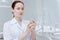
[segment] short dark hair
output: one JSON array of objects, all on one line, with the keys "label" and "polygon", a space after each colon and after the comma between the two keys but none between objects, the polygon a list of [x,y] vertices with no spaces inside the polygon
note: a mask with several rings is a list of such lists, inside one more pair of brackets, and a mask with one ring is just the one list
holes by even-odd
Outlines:
[{"label": "short dark hair", "polygon": [[22,3],[23,5],[25,4],[21,1],[15,1],[13,2],[11,8],[12,6],[13,10],[17,2],[18,3]]}]

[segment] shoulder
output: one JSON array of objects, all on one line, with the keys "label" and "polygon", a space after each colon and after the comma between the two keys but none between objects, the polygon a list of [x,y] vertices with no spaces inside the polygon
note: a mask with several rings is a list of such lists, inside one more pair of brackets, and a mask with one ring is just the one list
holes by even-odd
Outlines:
[{"label": "shoulder", "polygon": [[10,21],[6,21],[3,26],[6,27],[11,26],[12,22],[12,20],[8,20]]},{"label": "shoulder", "polygon": [[14,23],[15,23],[15,19],[14,18],[4,23],[4,25],[10,25]]},{"label": "shoulder", "polygon": [[3,26],[3,30],[10,30],[10,27],[11,25],[10,26],[11,22],[10,24],[11,20],[10,20],[6,22],[5,22]]},{"label": "shoulder", "polygon": [[10,20],[6,22],[5,21],[4,25],[8,25],[11,24],[11,20]]}]

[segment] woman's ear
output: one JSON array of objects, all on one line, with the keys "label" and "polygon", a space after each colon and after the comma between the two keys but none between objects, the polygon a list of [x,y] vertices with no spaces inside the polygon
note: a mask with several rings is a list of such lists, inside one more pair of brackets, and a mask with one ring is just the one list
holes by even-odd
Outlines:
[{"label": "woman's ear", "polygon": [[14,13],[14,9],[12,7],[12,16],[15,17]]},{"label": "woman's ear", "polygon": [[12,7],[12,12],[14,12],[14,9]]}]

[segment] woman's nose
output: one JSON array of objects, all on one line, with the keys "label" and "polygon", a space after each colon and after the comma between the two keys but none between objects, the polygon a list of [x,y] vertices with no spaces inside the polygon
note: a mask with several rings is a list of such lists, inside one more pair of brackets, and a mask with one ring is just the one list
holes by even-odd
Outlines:
[{"label": "woman's nose", "polygon": [[23,10],[20,10],[20,12],[23,12]]}]

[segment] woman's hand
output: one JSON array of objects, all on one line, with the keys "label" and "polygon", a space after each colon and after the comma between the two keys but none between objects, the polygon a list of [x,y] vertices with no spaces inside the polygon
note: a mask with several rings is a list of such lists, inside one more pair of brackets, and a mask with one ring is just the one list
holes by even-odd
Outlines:
[{"label": "woman's hand", "polygon": [[35,30],[36,24],[35,20],[33,18],[28,25],[26,31],[29,33]]},{"label": "woman's hand", "polygon": [[[31,20],[29,24],[27,26],[26,32],[24,32],[22,36],[20,36],[19,40],[23,40],[27,37],[30,32],[32,32],[32,40],[36,39],[35,38],[34,36],[36,35],[34,33],[36,32],[34,32],[36,24],[34,20]],[[34,34],[34,35],[33,36],[33,34]]]}]

